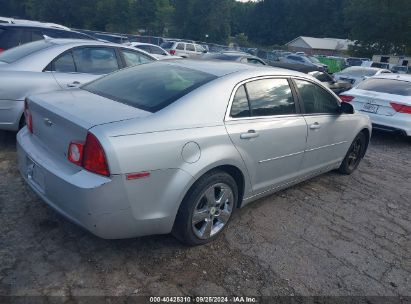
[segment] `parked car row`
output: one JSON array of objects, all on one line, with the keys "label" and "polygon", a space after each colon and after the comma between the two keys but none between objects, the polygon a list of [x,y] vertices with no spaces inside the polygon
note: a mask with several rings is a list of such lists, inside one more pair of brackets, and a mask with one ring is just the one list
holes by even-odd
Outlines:
[{"label": "parked car row", "polygon": [[153,56],[141,50],[121,45],[90,40],[54,39],[47,39],[26,44],[4,52],[0,54],[0,92],[1,96],[0,129],[16,131],[24,125],[25,121],[23,113],[24,109],[24,99],[31,94],[39,93],[79,86],[107,74],[125,67],[146,63],[157,59]]}]

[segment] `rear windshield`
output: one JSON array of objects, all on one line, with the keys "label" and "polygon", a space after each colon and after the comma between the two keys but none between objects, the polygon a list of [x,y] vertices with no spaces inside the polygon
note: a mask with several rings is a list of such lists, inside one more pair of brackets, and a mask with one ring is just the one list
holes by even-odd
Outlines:
[{"label": "rear windshield", "polygon": [[406,81],[397,80],[391,79],[379,79],[368,79],[359,84],[358,89],[377,92],[405,96],[411,96],[411,83]]},{"label": "rear windshield", "polygon": [[52,43],[44,40],[40,40],[40,41],[33,42],[22,45],[8,50],[1,53],[0,54],[0,61],[8,63],[12,63],[21,59],[31,54],[50,47],[54,44]]},{"label": "rear windshield", "polygon": [[377,70],[372,69],[362,68],[350,67],[352,68],[347,68],[342,71],[341,70],[341,74],[348,74],[354,76],[373,76],[376,74]]},{"label": "rear windshield", "polygon": [[166,107],[195,89],[216,78],[216,76],[191,69],[170,65],[163,63],[150,63],[127,69],[114,73],[93,82],[82,87],[83,89],[98,95],[150,112],[156,112]]},{"label": "rear windshield", "polygon": [[165,49],[171,49],[174,43],[175,42],[165,42],[160,45],[160,46]]}]

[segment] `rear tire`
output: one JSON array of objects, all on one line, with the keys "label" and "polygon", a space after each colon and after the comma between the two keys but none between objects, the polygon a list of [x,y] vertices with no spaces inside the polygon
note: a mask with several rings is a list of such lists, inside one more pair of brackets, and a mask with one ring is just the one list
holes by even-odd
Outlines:
[{"label": "rear tire", "polygon": [[366,151],[367,141],[366,135],[362,131],[356,137],[350,147],[342,163],[338,170],[340,173],[348,175],[352,174],[357,168],[365,154]]},{"label": "rear tire", "polygon": [[25,117],[26,116],[22,115],[21,120],[20,118],[18,130],[20,130],[24,127],[26,126],[26,122]]},{"label": "rear tire", "polygon": [[200,245],[208,243],[216,239],[226,227],[234,212],[238,201],[238,187],[232,176],[223,171],[215,170],[208,173],[203,176],[190,188],[180,207],[176,217],[172,233],[177,239],[186,244],[192,246]]}]

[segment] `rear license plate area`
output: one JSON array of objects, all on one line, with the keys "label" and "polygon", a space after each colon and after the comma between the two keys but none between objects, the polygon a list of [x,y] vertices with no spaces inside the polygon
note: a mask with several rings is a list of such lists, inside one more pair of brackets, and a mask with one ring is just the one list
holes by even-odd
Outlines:
[{"label": "rear license plate area", "polygon": [[44,174],[42,168],[36,164],[33,160],[28,157],[27,158],[26,162],[27,168],[27,177],[32,186],[33,186],[39,191],[43,193],[44,193],[45,187],[45,183]]},{"label": "rear license plate area", "polygon": [[368,103],[365,103],[363,106],[362,111],[372,113],[376,113],[378,112],[379,106],[377,105],[372,104]]}]

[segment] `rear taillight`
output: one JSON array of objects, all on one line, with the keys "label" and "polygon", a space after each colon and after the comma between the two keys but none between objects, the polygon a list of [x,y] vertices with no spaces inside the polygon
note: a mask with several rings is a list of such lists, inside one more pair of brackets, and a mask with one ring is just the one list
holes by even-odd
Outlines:
[{"label": "rear taillight", "polygon": [[169,51],[170,55],[176,55],[176,50],[171,50]]},{"label": "rear taillight", "polygon": [[0,53],[6,50],[1,48],[0,49]]},{"label": "rear taillight", "polygon": [[351,102],[354,98],[353,96],[347,95],[341,95],[339,96],[342,102]]},{"label": "rear taillight", "polygon": [[85,169],[91,172],[109,177],[110,173],[104,151],[100,143],[93,133],[88,132],[85,143],[79,142],[71,142],[68,149],[68,160],[76,165],[81,166]]},{"label": "rear taillight", "polygon": [[24,113],[27,126],[28,129],[30,133],[33,133],[33,124],[32,115],[29,109],[27,98],[24,102]]},{"label": "rear taillight", "polygon": [[411,114],[411,106],[407,105],[399,104],[400,103],[391,102],[390,104],[393,109],[397,112],[400,113]]}]

